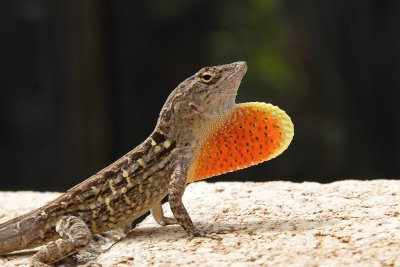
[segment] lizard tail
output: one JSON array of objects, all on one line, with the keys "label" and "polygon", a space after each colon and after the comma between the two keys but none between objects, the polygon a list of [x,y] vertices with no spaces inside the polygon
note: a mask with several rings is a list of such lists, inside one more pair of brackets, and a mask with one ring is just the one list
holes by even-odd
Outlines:
[{"label": "lizard tail", "polygon": [[0,224],[0,255],[12,252],[17,250],[26,249],[38,246],[45,242],[43,234],[41,227],[43,224],[35,220],[33,216],[26,216],[32,214],[28,214],[13,219]]}]

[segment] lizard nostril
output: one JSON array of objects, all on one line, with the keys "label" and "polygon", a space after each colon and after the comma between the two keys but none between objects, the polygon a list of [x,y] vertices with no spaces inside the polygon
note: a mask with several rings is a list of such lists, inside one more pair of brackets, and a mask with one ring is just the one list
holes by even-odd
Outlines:
[{"label": "lizard nostril", "polygon": [[194,111],[198,112],[198,108],[195,104],[191,103],[189,103],[189,107]]}]

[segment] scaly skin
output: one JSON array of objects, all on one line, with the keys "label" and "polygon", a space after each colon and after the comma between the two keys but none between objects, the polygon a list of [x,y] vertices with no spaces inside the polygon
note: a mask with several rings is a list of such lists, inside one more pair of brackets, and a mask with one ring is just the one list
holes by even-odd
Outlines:
[{"label": "scaly skin", "polygon": [[[204,68],[181,83],[170,95],[161,111],[155,130],[144,142],[112,164],[66,192],[53,201],[42,207],[29,213],[0,224],[0,254],[45,245],[32,257],[31,266],[46,266],[78,251],[86,247],[92,238],[92,234],[104,232],[116,228],[129,222],[150,210],[156,221],[161,225],[165,225],[179,223],[190,236],[200,236],[182,202],[182,197],[187,183],[243,168],[274,158],[287,148],[293,137],[293,125],[289,117],[280,109],[269,104],[261,103],[236,104],[235,100],[238,88],[247,68],[245,61],[230,64]],[[160,201],[167,195],[174,218],[164,217]]]}]

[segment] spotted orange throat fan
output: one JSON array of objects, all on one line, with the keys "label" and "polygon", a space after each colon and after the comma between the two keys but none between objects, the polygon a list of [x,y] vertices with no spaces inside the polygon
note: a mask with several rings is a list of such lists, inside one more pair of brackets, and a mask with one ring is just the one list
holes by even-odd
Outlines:
[{"label": "spotted orange throat fan", "polygon": [[237,104],[235,108],[220,120],[208,128],[205,132],[203,140],[196,154],[194,163],[188,178],[189,183],[251,166],[274,158],[283,152],[289,145],[293,138],[294,132],[293,124],[289,116],[283,111],[277,107],[270,104],[255,102]]}]

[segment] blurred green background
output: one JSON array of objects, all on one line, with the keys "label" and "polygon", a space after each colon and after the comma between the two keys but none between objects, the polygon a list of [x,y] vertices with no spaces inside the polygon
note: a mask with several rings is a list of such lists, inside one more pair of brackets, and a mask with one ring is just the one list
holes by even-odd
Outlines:
[{"label": "blurred green background", "polygon": [[295,138],[288,150],[277,159],[239,172],[218,177],[211,180],[266,181],[270,180],[311,181],[327,182],[343,179],[398,178],[400,173],[400,16],[400,1],[319,1],[225,0],[221,1],[201,0],[98,1],[52,0],[15,0],[0,2],[0,168],[1,190],[19,189],[64,190],[111,163],[143,141],[154,128],[159,112],[168,95],[179,83],[202,67],[246,60],[250,67],[240,89],[237,102],[262,101],[278,105],[292,117],[295,125]]}]

